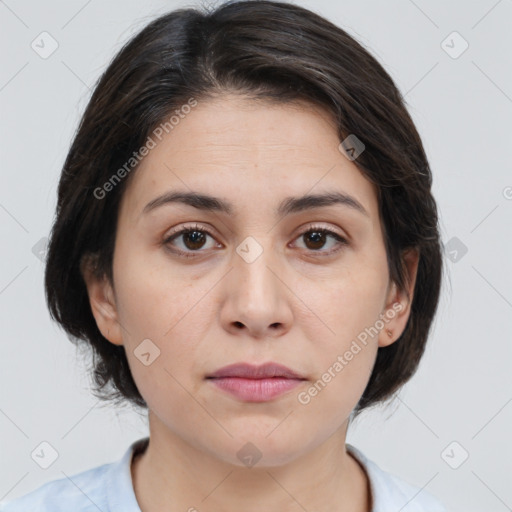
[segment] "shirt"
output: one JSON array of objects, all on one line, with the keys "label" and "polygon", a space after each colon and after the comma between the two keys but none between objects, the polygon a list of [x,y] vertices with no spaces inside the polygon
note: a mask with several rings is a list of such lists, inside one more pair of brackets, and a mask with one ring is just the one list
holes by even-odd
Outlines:
[{"label": "shirt", "polygon": [[[145,450],[149,439],[146,437],[133,442],[120,459],[82,472],[66,478],[51,481],[17,499],[0,503],[0,512],[141,512],[134,492],[131,474],[131,462],[134,454]],[[347,444],[347,450],[361,463],[369,478],[373,505],[372,512],[446,512],[444,506],[430,493],[408,483],[404,480],[383,470],[354,446]]]}]

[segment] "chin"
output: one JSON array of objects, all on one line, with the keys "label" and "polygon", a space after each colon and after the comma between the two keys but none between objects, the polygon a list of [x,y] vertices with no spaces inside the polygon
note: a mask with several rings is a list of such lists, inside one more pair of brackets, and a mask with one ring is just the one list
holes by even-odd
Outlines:
[{"label": "chin", "polygon": [[[268,468],[282,466],[292,462],[303,454],[309,448],[306,443],[306,439],[302,437],[296,438],[291,437],[288,431],[283,427],[281,435],[277,435],[277,431],[280,427],[272,432],[273,427],[275,430],[276,424],[266,432],[256,432],[251,435],[250,428],[243,429],[238,436],[236,432],[230,431],[235,437],[226,443],[230,446],[216,444],[216,455],[221,459],[230,464],[241,468],[245,467]],[[223,453],[219,453],[219,448],[224,448]]]}]

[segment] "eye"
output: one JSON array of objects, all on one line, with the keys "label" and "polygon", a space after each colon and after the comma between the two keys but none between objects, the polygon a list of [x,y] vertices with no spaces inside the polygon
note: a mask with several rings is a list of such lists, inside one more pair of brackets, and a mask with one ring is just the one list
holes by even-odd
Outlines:
[{"label": "eye", "polygon": [[181,240],[183,243],[182,247],[177,249],[176,252],[185,257],[193,257],[195,252],[205,252],[198,250],[204,247],[207,237],[213,238],[213,235],[204,227],[197,224],[185,227],[178,231],[173,233],[164,240],[163,245],[172,246],[175,240]]},{"label": "eye", "polygon": [[[208,237],[214,239],[210,231],[206,228],[198,224],[185,227],[172,233],[163,241],[163,245],[169,246],[171,250],[181,256],[190,258],[195,256],[195,253],[206,252],[206,250],[221,245],[213,243],[209,248],[206,243]],[[297,239],[302,239],[306,240],[306,249],[316,253],[320,253],[324,256],[337,252],[340,248],[321,251],[320,249],[325,246],[329,238],[334,241],[330,246],[343,246],[348,245],[348,241],[332,230],[318,226],[311,226],[308,230],[301,233]],[[181,247],[174,241],[182,241]]]},{"label": "eye", "polygon": [[335,242],[330,244],[332,246],[345,246],[349,244],[346,239],[342,237],[337,233],[329,229],[318,226],[312,226],[306,231],[302,232],[297,239],[300,240],[302,239],[306,241],[306,248],[314,252],[324,253],[321,255],[329,255],[341,249],[341,247],[322,251],[318,250],[326,245],[326,241],[330,238]]}]

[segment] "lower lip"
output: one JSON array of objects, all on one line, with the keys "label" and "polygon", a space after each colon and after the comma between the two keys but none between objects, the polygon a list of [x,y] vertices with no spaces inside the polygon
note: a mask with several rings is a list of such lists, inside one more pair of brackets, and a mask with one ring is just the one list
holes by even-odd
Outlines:
[{"label": "lower lip", "polygon": [[214,385],[244,401],[251,402],[265,402],[277,397],[297,387],[303,380],[299,379],[281,378],[276,377],[272,378],[256,379],[252,379],[233,377],[226,377],[224,378],[217,378],[209,379]]}]

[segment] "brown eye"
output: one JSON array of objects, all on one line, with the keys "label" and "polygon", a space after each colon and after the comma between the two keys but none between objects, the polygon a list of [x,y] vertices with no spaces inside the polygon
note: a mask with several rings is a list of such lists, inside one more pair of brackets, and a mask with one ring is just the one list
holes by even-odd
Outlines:
[{"label": "brown eye", "polygon": [[[214,239],[212,234],[205,228],[199,225],[185,227],[178,231],[173,233],[163,241],[163,245],[168,246],[170,250],[181,256],[190,258],[205,252],[209,248],[216,247],[215,242],[207,248],[208,237]],[[334,231],[320,227],[311,227],[297,238],[304,241],[304,249],[310,252],[317,253],[321,256],[327,256],[339,250],[343,246],[348,245],[348,242]],[[331,247],[326,250],[321,250],[327,245]]]},{"label": "brown eye", "polygon": [[[186,257],[193,257],[195,252],[196,253],[206,252],[207,246],[205,250],[202,250],[207,243],[208,237],[213,239],[213,235],[206,229],[198,225],[187,227],[173,233],[163,241],[163,245],[169,246],[170,250]],[[181,241],[181,244],[176,243]],[[214,244],[210,248],[216,245]]]},{"label": "brown eye", "polygon": [[[303,235],[305,237],[307,248],[315,250],[321,249],[325,245],[326,241],[326,233],[321,231],[309,231]],[[310,245],[307,244],[310,243]]]},{"label": "brown eye", "polygon": [[328,229],[316,227],[312,227],[300,235],[298,238],[304,240],[305,248],[311,251],[325,254],[329,254],[336,251],[337,249],[320,250],[328,243],[330,239],[334,240],[334,244],[331,243],[331,247],[338,245],[339,246],[348,245],[348,242],[342,237],[333,231]]},{"label": "brown eye", "polygon": [[196,230],[187,231],[182,233],[181,236],[183,236],[182,240],[183,240],[185,245],[188,249],[195,250],[202,248],[205,242],[206,238],[205,234],[203,232]]}]

